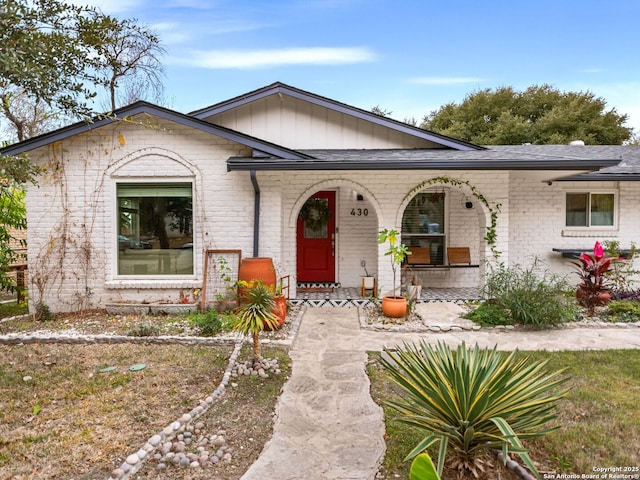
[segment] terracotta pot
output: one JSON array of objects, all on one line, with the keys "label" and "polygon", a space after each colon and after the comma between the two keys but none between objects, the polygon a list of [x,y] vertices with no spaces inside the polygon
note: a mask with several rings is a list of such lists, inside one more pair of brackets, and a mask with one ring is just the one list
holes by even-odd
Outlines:
[{"label": "terracotta pot", "polygon": [[[238,274],[238,280],[250,283],[253,281],[261,281],[266,286],[272,287],[275,292],[276,285],[276,273],[272,259],[268,257],[257,257],[253,258],[247,258],[242,261],[239,267]],[[240,288],[240,295],[243,296],[244,290]]]},{"label": "terracotta pot", "polygon": [[392,318],[401,318],[406,316],[407,312],[407,302],[405,297],[399,296],[384,296],[382,302],[382,309],[385,316]]},{"label": "terracotta pot", "polygon": [[287,313],[287,300],[283,295],[279,295],[274,298],[275,305],[274,312],[278,320],[278,329],[282,327],[285,322]]},{"label": "terracotta pot", "polygon": [[604,305],[608,304],[611,298],[610,293],[608,292],[603,292],[598,295],[598,304],[600,305]]}]

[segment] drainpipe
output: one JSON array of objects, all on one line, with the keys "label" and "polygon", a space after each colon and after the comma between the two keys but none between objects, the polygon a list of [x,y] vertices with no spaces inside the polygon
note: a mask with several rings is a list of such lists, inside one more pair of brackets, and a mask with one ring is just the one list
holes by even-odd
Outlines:
[{"label": "drainpipe", "polygon": [[250,172],[250,176],[251,180],[254,190],[254,223],[253,246],[253,257],[259,257],[259,231],[260,209],[260,189],[259,185],[257,181],[256,171],[252,169]]}]

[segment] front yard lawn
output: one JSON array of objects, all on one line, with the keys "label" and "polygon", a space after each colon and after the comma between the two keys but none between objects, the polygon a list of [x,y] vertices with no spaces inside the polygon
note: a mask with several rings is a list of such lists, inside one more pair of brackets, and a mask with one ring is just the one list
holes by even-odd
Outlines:
[{"label": "front yard lawn", "polygon": [[[25,344],[21,345],[0,345],[0,479],[28,478],[32,480],[58,478],[106,479],[131,454],[137,452],[149,438],[192,409],[215,390],[221,381],[233,347],[165,345],[90,345]],[[197,420],[204,423],[204,431],[213,434],[223,429],[232,454],[231,462],[221,462],[212,467],[188,471],[190,479],[218,478],[222,480],[237,480],[257,458],[265,442],[271,437],[275,404],[289,371],[289,361],[286,351],[279,349],[264,349],[265,357],[279,359],[283,372],[266,379],[255,376],[234,378],[223,396]],[[171,465],[161,471],[149,463],[134,478],[187,479],[184,468]],[[245,346],[239,360],[249,359],[250,349]],[[144,364],[144,369],[131,371],[130,367]]]},{"label": "front yard lawn", "polygon": [[[552,472],[570,474],[594,474],[594,468],[613,467],[640,467],[640,411],[637,406],[640,395],[640,350],[609,350],[604,351],[556,352],[521,352],[535,360],[550,359],[547,369],[552,372],[568,366],[570,394],[558,403],[558,417],[555,422],[559,429],[540,439],[525,444],[530,450],[533,461],[537,463],[541,474]],[[378,361],[378,354],[371,354],[368,371],[372,384],[371,388],[373,399],[384,407],[387,437],[387,451],[382,468],[381,479],[408,478],[410,464],[402,459],[423,439],[420,432],[393,420],[395,412],[385,405],[383,401],[399,396],[399,389],[392,384]],[[437,454],[435,450],[430,452],[435,461]]]}]

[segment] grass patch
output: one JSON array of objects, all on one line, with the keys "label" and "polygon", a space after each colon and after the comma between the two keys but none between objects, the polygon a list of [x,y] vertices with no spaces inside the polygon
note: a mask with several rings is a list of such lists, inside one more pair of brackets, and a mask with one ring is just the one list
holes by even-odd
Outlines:
[{"label": "grass patch", "polygon": [[[0,478],[29,478],[33,480],[48,478],[105,478],[131,454],[139,449],[148,438],[196,406],[217,387],[227,366],[232,347],[165,345],[49,345],[28,344],[0,347]],[[213,405],[201,419],[211,431],[226,429],[230,439],[237,438],[238,444],[231,445],[238,454],[231,465],[221,465],[215,468],[247,470],[253,451],[245,452],[249,443],[241,436],[233,437],[234,429],[246,429],[248,437],[255,439],[255,458],[259,454],[264,443],[257,443],[271,436],[272,420],[271,413],[287,374],[289,361],[285,351],[267,349],[264,356],[278,356],[284,374],[265,379],[246,377],[232,380],[237,386],[228,388],[228,394]],[[184,478],[184,471],[164,473],[164,479]],[[146,364],[146,369],[130,372],[129,366],[140,363]],[[219,471],[209,471],[202,474],[218,478]],[[108,366],[116,366],[115,370],[104,373],[99,371]]]},{"label": "grass patch", "polygon": [[19,303],[17,302],[3,303],[0,304],[0,318],[6,318],[20,315],[24,315],[28,314],[28,307],[26,303]]},{"label": "grass patch", "polygon": [[[637,400],[640,395],[640,350],[609,350],[603,351],[560,352],[522,352],[535,360],[550,359],[546,369],[551,372],[567,366],[569,395],[558,403],[558,418],[553,422],[559,429],[540,439],[524,443],[531,451],[532,460],[540,465],[539,469],[541,473],[550,471],[576,474],[593,473],[593,467],[614,466],[640,466],[640,454],[637,447],[640,443],[640,411],[637,407]],[[387,452],[383,462],[381,479],[408,478],[410,465],[402,460],[424,436],[418,430],[393,421],[395,412],[383,403],[387,400],[399,397],[401,391],[390,380],[378,361],[378,353],[370,355],[368,370],[373,398],[385,410]],[[437,459],[437,451],[430,451],[432,458]]]}]

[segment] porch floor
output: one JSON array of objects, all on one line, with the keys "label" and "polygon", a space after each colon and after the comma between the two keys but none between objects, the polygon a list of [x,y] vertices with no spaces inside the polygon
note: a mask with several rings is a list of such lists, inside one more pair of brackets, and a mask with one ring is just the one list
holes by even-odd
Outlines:
[{"label": "porch floor", "polygon": [[[372,302],[368,297],[362,298],[360,288],[354,287],[342,287],[338,284],[299,284],[296,297],[289,300],[292,305],[302,305],[314,307],[323,307],[327,306],[340,307],[356,307],[368,305]],[[481,299],[480,289],[476,288],[435,288],[423,287],[421,296],[418,302],[450,302],[461,304]]]}]

